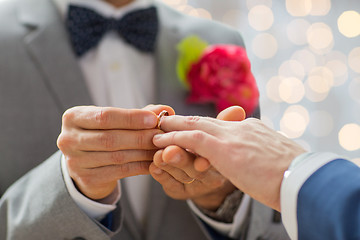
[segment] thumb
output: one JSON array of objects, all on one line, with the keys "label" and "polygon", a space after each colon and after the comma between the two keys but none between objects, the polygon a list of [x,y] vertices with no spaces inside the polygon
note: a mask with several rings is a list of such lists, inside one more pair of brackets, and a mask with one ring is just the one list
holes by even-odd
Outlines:
[{"label": "thumb", "polygon": [[218,114],[217,119],[227,121],[242,121],[246,118],[246,114],[243,108],[239,106],[232,106],[222,111]]},{"label": "thumb", "polygon": [[154,112],[156,115],[160,113],[161,111],[165,110],[167,111],[169,115],[175,115],[175,112],[173,108],[169,106],[165,105],[155,105],[151,104],[146,106],[142,109],[145,110],[146,110]]}]

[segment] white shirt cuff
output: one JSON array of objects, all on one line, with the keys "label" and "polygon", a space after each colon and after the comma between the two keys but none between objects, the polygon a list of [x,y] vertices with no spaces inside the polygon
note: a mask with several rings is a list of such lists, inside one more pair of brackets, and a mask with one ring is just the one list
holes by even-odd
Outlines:
[{"label": "white shirt cuff", "polygon": [[78,206],[91,218],[98,220],[103,219],[107,214],[116,209],[116,203],[120,200],[121,194],[120,182],[119,180],[117,186],[111,195],[105,198],[100,200],[99,202],[92,200],[88,198],[78,191],[73,182],[69,174],[66,164],[64,155],[62,155],[61,162],[61,166],[66,186],[68,191],[70,195]]},{"label": "white shirt cuff", "polygon": [[308,178],[315,172],[320,168],[326,164],[340,157],[336,154],[330,153],[304,153],[293,160],[293,162],[289,169],[284,173],[284,177],[282,182],[280,196],[281,206],[282,220],[285,227],[291,239],[296,240],[298,239],[297,209],[297,204],[298,194],[301,188]]},{"label": "white shirt cuff", "polygon": [[241,225],[242,225],[246,217],[250,204],[250,198],[248,195],[244,194],[239,207],[237,211],[234,216],[234,220],[233,223],[227,223],[219,222],[207,216],[199,210],[197,206],[190,200],[186,200],[191,210],[202,220],[214,229],[219,232],[229,237],[235,238],[239,236],[240,234]]}]

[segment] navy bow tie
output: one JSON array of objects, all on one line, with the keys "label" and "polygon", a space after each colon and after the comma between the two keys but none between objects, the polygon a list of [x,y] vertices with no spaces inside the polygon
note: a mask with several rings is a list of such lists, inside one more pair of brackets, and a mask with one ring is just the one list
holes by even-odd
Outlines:
[{"label": "navy bow tie", "polygon": [[158,30],[158,20],[156,8],[154,7],[134,11],[127,14],[120,19],[106,18],[102,16],[90,9],[70,5],[69,8],[66,24],[70,34],[70,38],[76,55],[79,57],[98,44],[103,36],[108,31],[113,30],[117,31],[126,42],[134,46],[141,51],[146,52],[153,52],[155,47],[155,43]]}]

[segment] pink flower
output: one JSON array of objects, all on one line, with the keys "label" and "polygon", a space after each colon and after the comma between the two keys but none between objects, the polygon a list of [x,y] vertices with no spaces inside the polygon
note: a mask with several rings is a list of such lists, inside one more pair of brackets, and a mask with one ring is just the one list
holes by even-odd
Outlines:
[{"label": "pink flower", "polygon": [[249,115],[255,110],[258,105],[259,94],[255,79],[251,72],[251,65],[244,48],[233,45],[214,45],[207,48],[199,60],[199,61],[192,65],[187,75],[187,79],[191,90],[188,102],[193,103],[207,103],[211,102],[215,104],[217,109],[219,112],[226,108],[234,105],[238,105],[244,108],[245,112]]}]

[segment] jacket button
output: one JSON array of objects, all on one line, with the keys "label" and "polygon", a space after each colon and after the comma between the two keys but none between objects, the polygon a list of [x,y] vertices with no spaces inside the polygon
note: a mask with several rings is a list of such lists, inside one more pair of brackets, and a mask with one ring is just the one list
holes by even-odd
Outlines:
[{"label": "jacket button", "polygon": [[87,240],[85,238],[81,237],[76,237],[71,240]]}]

